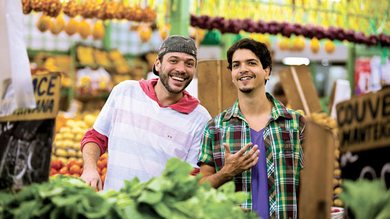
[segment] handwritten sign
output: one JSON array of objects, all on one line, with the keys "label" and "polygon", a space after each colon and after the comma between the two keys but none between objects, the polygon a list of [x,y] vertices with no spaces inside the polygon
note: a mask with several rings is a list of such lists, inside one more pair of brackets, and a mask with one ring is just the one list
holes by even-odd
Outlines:
[{"label": "handwritten sign", "polygon": [[388,88],[380,91],[352,98],[351,100],[339,103],[336,107],[337,113],[337,120],[339,128],[339,136],[341,149],[344,151],[357,151],[390,146],[390,88]]},{"label": "handwritten sign", "polygon": [[355,97],[348,101],[342,102],[336,106],[337,114],[337,119],[339,127],[339,136],[341,148],[343,152],[340,160],[341,166],[342,178],[354,180],[361,178],[375,179],[380,178],[385,182],[388,188],[390,187],[390,161],[389,157],[390,151],[390,89],[388,88],[377,92]]},{"label": "handwritten sign", "polygon": [[50,167],[50,161],[54,131],[55,118],[50,119],[40,120],[22,121],[0,122],[0,189],[6,189],[19,190],[24,186],[36,182],[43,182],[48,180]]},{"label": "handwritten sign", "polygon": [[0,117],[0,189],[20,190],[23,186],[36,182],[43,182],[48,180],[50,167],[50,161],[54,131],[55,120],[59,107],[60,83],[60,78],[58,74],[48,74],[46,75],[39,75],[33,76],[32,80],[37,106],[35,109],[18,109],[12,115],[5,117]]},{"label": "handwritten sign", "polygon": [[389,157],[390,153],[390,147],[381,147],[376,149],[354,152],[347,152],[341,156],[341,166],[342,178],[345,179],[357,180],[358,179],[375,179],[379,178],[386,183],[387,188],[390,188],[390,161]]},{"label": "handwritten sign", "polygon": [[0,121],[11,121],[32,120],[52,118],[56,117],[59,109],[59,103],[61,83],[60,79],[60,75],[55,73],[40,75],[36,75],[32,77],[32,80],[34,91],[36,103],[36,108],[32,109],[17,109],[12,115],[4,117],[0,117]]}]

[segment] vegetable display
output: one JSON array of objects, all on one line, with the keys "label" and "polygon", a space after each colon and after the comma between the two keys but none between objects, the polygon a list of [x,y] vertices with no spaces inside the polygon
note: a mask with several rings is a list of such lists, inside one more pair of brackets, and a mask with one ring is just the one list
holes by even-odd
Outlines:
[{"label": "vegetable display", "polygon": [[372,218],[379,219],[386,219],[390,218],[390,190],[387,189],[385,183],[381,180],[378,179],[374,180],[360,179],[355,181],[349,180],[345,180],[343,184],[343,191],[340,196],[341,200],[344,202],[346,207],[350,209],[356,219]]},{"label": "vegetable display", "polygon": [[80,180],[76,178],[59,175],[52,177],[49,182],[41,184],[33,184],[14,194],[7,192],[0,192],[0,218],[69,218],[125,218],[140,219],[157,218],[182,219],[194,218],[198,219],[241,218],[258,218],[254,212],[246,212],[240,208],[239,204],[245,200],[248,194],[241,192],[235,192],[234,183],[230,181],[216,190],[207,184],[199,184],[199,176],[191,176],[192,167],[188,164],[173,157],[168,162],[162,175],[145,182],[141,182],[136,178],[130,181],[125,181],[124,187],[119,191],[112,190],[96,192]]},{"label": "vegetable display", "polygon": [[282,22],[272,21],[268,22],[260,20],[258,21],[254,21],[250,19],[226,19],[223,17],[212,17],[205,15],[199,16],[191,15],[191,26],[209,30],[217,29],[223,33],[232,33],[237,34],[242,30],[251,33],[267,33],[275,35],[280,34],[285,37],[289,37],[293,34],[298,36],[301,35],[310,38],[337,40],[341,41],[346,40],[354,43],[365,44],[370,46],[379,45],[385,47],[390,47],[390,36],[382,33],[375,35],[366,36],[363,32],[357,32],[353,30],[346,30],[336,27],[325,28],[321,26],[309,25],[294,24],[286,22]]}]

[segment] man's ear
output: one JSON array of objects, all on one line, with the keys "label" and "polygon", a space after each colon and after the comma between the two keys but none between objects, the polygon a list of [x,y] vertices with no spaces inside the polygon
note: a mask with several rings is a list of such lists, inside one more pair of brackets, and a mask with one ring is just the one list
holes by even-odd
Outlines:
[{"label": "man's ear", "polygon": [[154,63],[156,70],[160,69],[161,65],[161,62],[159,58],[157,57],[155,61],[155,65]]},{"label": "man's ear", "polygon": [[263,70],[266,72],[265,79],[268,80],[270,79],[270,76],[271,72],[270,67],[267,67],[267,68]]},{"label": "man's ear", "polygon": [[229,68],[227,68],[228,72],[229,72],[231,77],[231,80],[234,84],[234,80],[232,76],[232,70]]}]

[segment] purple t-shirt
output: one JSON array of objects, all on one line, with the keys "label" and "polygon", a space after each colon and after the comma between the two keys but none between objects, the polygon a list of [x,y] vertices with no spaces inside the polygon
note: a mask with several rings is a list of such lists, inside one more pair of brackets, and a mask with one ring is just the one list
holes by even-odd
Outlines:
[{"label": "purple t-shirt", "polygon": [[266,154],[263,136],[263,130],[257,131],[251,129],[251,139],[253,144],[258,145],[259,151],[260,149],[259,159],[256,165],[252,169],[251,186],[252,184],[252,203],[253,205],[252,210],[257,213],[260,218],[265,219],[269,219],[269,208],[268,187],[268,183],[266,163]]}]

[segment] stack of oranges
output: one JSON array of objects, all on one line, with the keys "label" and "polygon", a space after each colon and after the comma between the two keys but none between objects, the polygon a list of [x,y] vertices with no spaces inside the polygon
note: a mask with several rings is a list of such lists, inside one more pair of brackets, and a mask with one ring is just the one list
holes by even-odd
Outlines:
[{"label": "stack of oranges", "polygon": [[[52,176],[58,174],[77,177],[80,177],[82,173],[83,169],[83,161],[78,159],[76,159],[70,158],[67,163],[63,163],[63,161],[59,159],[51,159],[50,176]],[[107,164],[108,157],[107,153],[105,153],[100,156],[100,157],[97,163],[97,168],[100,176],[104,184],[105,176],[106,178]]]},{"label": "stack of oranges", "polygon": [[67,163],[65,165],[62,160],[56,159],[52,159],[51,164],[50,172],[50,176],[57,175],[55,174],[60,174],[70,176],[78,177],[81,175],[83,166],[83,162],[79,160],[73,159],[69,159]]},{"label": "stack of oranges", "polygon": [[97,163],[98,172],[99,172],[102,182],[104,183],[106,175],[107,167],[107,161],[108,157],[107,153],[105,153],[101,155]]}]

